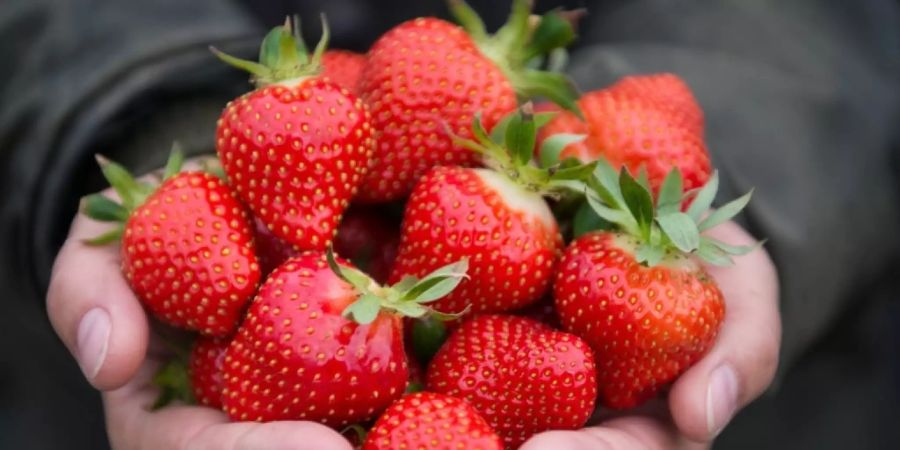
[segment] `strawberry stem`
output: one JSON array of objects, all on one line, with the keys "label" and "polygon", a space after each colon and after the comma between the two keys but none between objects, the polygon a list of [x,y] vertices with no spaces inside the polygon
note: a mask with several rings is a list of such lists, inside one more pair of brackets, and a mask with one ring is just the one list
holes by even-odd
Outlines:
[{"label": "strawberry stem", "polygon": [[286,18],[284,25],[274,27],[266,36],[261,44],[258,62],[237,58],[212,47],[209,48],[218,58],[227,64],[250,73],[252,82],[259,87],[293,79],[309,77],[318,75],[322,71],[321,60],[327,48],[330,37],[330,32],[324,13],[321,17],[322,27],[322,34],[312,54],[310,54],[300,34],[300,22],[297,16]]}]

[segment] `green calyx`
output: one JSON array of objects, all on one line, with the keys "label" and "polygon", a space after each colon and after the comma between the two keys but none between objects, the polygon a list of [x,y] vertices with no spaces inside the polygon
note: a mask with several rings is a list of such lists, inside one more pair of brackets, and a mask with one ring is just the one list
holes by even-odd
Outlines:
[{"label": "green calyx", "polygon": [[[573,24],[582,14],[578,11],[552,11],[542,16],[532,15],[532,0],[513,0],[512,9],[506,24],[492,35],[487,33],[484,23],[475,11],[463,0],[448,0],[449,9],[458,22],[468,33],[484,55],[501,68],[521,98],[544,97],[581,117],[581,113],[577,105],[578,91],[567,77],[559,72],[567,59],[565,48],[575,40],[576,32]],[[540,70],[539,66],[547,64],[549,71]]]},{"label": "green calyx", "polygon": [[560,159],[561,152],[567,146],[585,139],[585,135],[565,134],[552,135],[543,141],[539,150],[539,161],[534,161],[533,155],[538,131],[554,117],[556,113],[534,113],[531,103],[527,103],[504,118],[488,134],[482,122],[480,115],[476,114],[473,120],[472,132],[474,139],[467,139],[454,134],[447,130],[455,144],[481,154],[485,165],[528,190],[546,196],[557,198],[567,191],[578,193],[584,192],[585,186],[584,181],[592,175],[596,162],[584,164],[574,158]]},{"label": "green calyx", "polygon": [[313,52],[310,54],[301,36],[299,19],[295,17],[288,17],[284,25],[273,28],[266,36],[261,44],[258,62],[238,58],[224,53],[214,47],[209,48],[221,61],[250,73],[252,82],[258,87],[293,79],[298,79],[318,75],[322,69],[321,59],[327,47],[330,33],[324,14],[321,17],[322,27],[322,35]]},{"label": "green calyx", "polygon": [[[105,178],[118,195],[120,202],[115,201],[99,193],[89,195],[82,200],[82,213],[97,221],[118,223],[116,227],[103,234],[85,241],[91,245],[104,245],[120,240],[125,225],[132,211],[143,203],[156,189],[156,185],[138,180],[124,167],[97,154],[96,159]],[[184,161],[184,154],[179,145],[174,143],[160,182],[171,177],[180,171]]]},{"label": "green calyx", "polygon": [[358,269],[338,264],[330,247],[327,252],[327,261],[332,271],[349,284],[359,293],[358,298],[343,310],[343,315],[352,319],[360,324],[370,324],[383,309],[406,317],[419,318],[427,316],[443,321],[455,319],[466,313],[468,309],[453,314],[443,313],[430,308],[428,304],[445,296],[458,286],[461,281],[467,277],[468,261],[464,259],[440,268],[420,279],[412,276],[407,276],[391,286],[381,286],[364,273]]},{"label": "green calyx", "polygon": [[[618,172],[607,162],[601,158],[588,182],[589,188],[586,192],[587,205],[597,215],[596,224],[605,228],[614,227],[636,238],[640,242],[635,254],[637,261],[648,266],[657,265],[669,255],[676,253],[693,255],[710,264],[724,266],[733,264],[732,256],[744,255],[763,243],[750,246],[734,246],[700,234],[705,231],[729,220],[741,212],[751,199],[752,191],[724,205],[708,214],[718,189],[718,176],[716,172],[701,189],[684,192],[682,175],[677,167],[667,174],[654,203],[645,171],[641,170],[636,179],[624,168]],[[580,234],[578,228],[584,228],[575,223],[576,235]],[[589,216],[579,211],[578,215]],[[684,206],[689,204],[684,212]]]}]

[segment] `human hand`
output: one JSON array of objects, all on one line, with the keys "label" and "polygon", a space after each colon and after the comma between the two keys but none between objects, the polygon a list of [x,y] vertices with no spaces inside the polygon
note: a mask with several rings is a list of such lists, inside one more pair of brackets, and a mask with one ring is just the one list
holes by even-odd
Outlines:
[{"label": "human hand", "polygon": [[[738,410],[760,395],[771,383],[777,366],[781,332],[778,304],[778,281],[774,266],[767,253],[761,247],[747,255],[735,258],[735,265],[730,267],[707,267],[723,292],[726,303],[726,316],[715,345],[705,357],[679,377],[669,391],[667,400],[658,399],[634,411],[611,415],[602,411],[593,426],[577,431],[553,431],[537,435],[523,445],[521,450],[632,450],[679,449],[688,450],[708,448],[712,441]],[[736,224],[731,221],[709,231],[710,236],[735,245],[754,245],[754,239]]]},{"label": "human hand", "polygon": [[98,247],[86,245],[83,241],[109,231],[109,225],[96,222],[79,214],[73,222],[69,236],[55,262],[47,299],[48,312],[54,329],[79,363],[88,381],[102,393],[109,438],[113,448],[135,449],[270,449],[351,450],[350,444],[336,432],[322,425],[309,422],[231,423],[223,412],[210,408],[197,406],[173,405],[154,412],[149,409],[158,393],[151,381],[160,364],[164,363],[168,356],[158,337],[152,332],[146,313],[120,273],[119,247],[115,245]]}]

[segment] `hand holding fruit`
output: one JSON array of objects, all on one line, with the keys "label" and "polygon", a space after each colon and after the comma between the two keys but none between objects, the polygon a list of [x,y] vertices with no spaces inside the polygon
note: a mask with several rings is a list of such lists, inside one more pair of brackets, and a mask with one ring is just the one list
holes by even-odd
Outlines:
[{"label": "hand holding fruit", "polygon": [[[509,23],[492,36],[462,1],[449,2],[464,28],[435,19],[419,19],[399,25],[377,41],[367,56],[325,53],[328,29],[313,53],[308,52],[290,22],[266,35],[258,64],[215,52],[222,60],[250,72],[258,88],[227,104],[216,129],[216,148],[228,180],[198,171],[179,172],[180,156],[175,152],[157,186],[135,179],[117,164],[99,161],[119,201],[98,194],[87,197],[84,210],[94,219],[117,223],[111,230],[79,216],[55,267],[47,304],[54,327],[76,356],[89,382],[104,391],[111,441],[119,446],[234,448],[285,446],[322,449],[350,447],[335,431],[360,424],[372,426],[363,448],[383,449],[407,446],[499,448],[667,448],[711,441],[738,409],[764,391],[773,376],[778,348],[777,280],[770,260],[731,220],[749,200],[749,194],[709,213],[718,184],[702,139],[703,115],[686,86],[673,76],[634,77],[580,99],[562,75],[539,71],[545,54],[570,41],[575,34],[558,13],[530,17],[529,1],[515,0]],[[142,305],[157,321],[198,334],[187,372],[167,367],[153,381],[211,408],[177,405],[150,413],[153,374],[168,355],[159,336],[152,337]],[[453,331],[428,364],[423,393],[407,395],[412,367],[429,362],[410,360],[404,327],[421,318],[453,320]],[[351,202],[397,201],[407,196],[398,233],[385,221],[344,216]],[[608,413],[640,406],[670,388],[668,412],[655,419]],[[573,112],[535,114],[528,102],[516,111],[517,96],[545,96]],[[515,315],[548,298],[560,329]],[[121,240],[121,249],[86,246],[85,239],[97,244]],[[369,275],[354,264],[372,258]],[[433,433],[437,423],[449,431]]]}]

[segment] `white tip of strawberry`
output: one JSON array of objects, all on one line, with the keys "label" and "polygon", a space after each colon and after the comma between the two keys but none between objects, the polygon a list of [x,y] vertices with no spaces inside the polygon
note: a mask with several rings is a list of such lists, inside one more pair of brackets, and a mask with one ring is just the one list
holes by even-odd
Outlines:
[{"label": "white tip of strawberry", "polygon": [[556,227],[556,221],[550,209],[547,204],[539,194],[528,190],[501,174],[489,169],[473,169],[486,185],[496,191],[510,208],[521,212],[540,221],[547,227],[551,229]]}]

